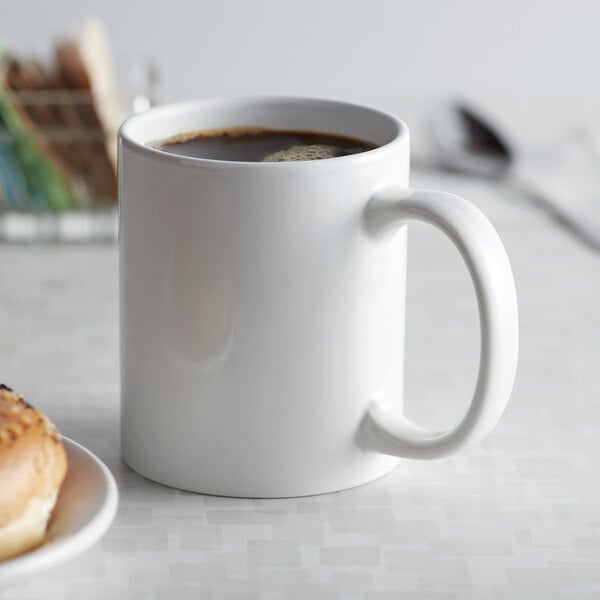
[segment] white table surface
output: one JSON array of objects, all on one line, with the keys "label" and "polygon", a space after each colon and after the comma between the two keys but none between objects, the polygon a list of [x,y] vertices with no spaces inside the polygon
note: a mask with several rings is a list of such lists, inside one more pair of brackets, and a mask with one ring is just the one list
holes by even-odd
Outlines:
[{"label": "white table surface", "polygon": [[[241,500],[195,495],[156,485],[131,472],[119,459],[118,408],[117,250],[109,246],[0,246],[0,378],[52,417],[63,433],[99,454],[116,476],[122,497],[116,522],[104,539],[79,558],[0,591],[2,599],[223,598],[362,599],[557,598],[599,599],[600,595],[600,260],[511,193],[451,176],[416,174],[412,185],[443,188],[470,197],[488,214],[503,238],[513,264],[520,304],[521,358],[513,399],[498,429],[481,445],[451,459],[429,462],[404,461],[394,473],[372,484],[336,494],[285,500]],[[472,391],[478,356],[478,330],[474,295],[463,266],[447,241],[425,227],[411,226],[410,238],[406,402],[408,415],[429,428],[449,425],[462,413]]]}]

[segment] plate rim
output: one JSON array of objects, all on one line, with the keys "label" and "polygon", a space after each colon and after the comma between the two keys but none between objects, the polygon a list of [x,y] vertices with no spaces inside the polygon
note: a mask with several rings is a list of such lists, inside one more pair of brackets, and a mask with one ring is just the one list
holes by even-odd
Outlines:
[{"label": "plate rim", "polygon": [[84,446],[61,434],[62,442],[71,449],[86,456],[101,473],[107,485],[106,497],[100,508],[90,521],[74,533],[65,538],[52,541],[50,544],[41,546],[14,558],[0,562],[0,585],[32,571],[36,573],[81,554],[101,538],[111,525],[116,515],[119,496],[118,487],[113,475],[105,464],[93,453]]}]

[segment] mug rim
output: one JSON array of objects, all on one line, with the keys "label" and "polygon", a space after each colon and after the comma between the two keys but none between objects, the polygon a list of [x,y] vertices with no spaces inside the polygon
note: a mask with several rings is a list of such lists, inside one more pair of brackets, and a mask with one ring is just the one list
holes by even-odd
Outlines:
[{"label": "mug rim", "polygon": [[[150,159],[173,163],[182,166],[204,166],[240,167],[290,169],[322,166],[343,163],[348,165],[368,162],[379,159],[409,139],[409,130],[405,123],[393,114],[361,104],[335,100],[311,97],[278,95],[235,95],[225,96],[206,97],[180,102],[164,104],[133,115],[124,120],[118,130],[119,149],[123,145]],[[272,162],[252,161],[238,161],[198,157],[176,154],[157,148],[139,140],[131,130],[152,119],[163,118],[170,113],[189,111],[202,105],[219,104],[251,103],[258,104],[267,102],[294,103],[302,103],[362,111],[385,119],[393,130],[393,135],[389,141],[372,149],[354,154],[317,160]]]}]

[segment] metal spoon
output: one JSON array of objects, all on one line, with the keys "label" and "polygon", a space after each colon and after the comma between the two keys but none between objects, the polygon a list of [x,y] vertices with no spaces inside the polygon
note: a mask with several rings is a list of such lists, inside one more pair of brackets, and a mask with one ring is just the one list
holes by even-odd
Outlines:
[{"label": "metal spoon", "polygon": [[600,162],[595,154],[591,152],[580,130],[555,145],[551,151],[534,156],[519,154],[515,147],[491,120],[465,102],[457,101],[445,105],[434,112],[430,124],[431,148],[437,164],[450,170],[468,175],[497,179],[519,192],[588,247],[600,252]]}]

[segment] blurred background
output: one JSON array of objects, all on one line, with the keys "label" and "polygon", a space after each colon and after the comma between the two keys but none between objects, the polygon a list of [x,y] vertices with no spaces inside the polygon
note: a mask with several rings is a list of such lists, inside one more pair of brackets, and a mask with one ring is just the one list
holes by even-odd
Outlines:
[{"label": "blurred background", "polygon": [[4,1],[1,21],[3,42],[20,53],[46,54],[51,40],[79,26],[84,16],[96,14],[103,18],[111,39],[119,82],[124,89],[131,85],[131,64],[137,60],[153,60],[161,73],[160,97],[164,102],[208,95],[250,93],[267,94],[280,93],[330,97],[370,104],[398,113],[415,128],[425,105],[441,96],[457,94],[476,100],[515,129],[542,142],[551,140],[572,122],[600,118],[598,64],[600,5],[592,0],[549,2],[543,0],[488,2],[473,0],[380,0],[278,1],[266,0],[234,1],[230,0],[102,1],[55,0],[46,3],[29,0]]},{"label": "blurred background", "polygon": [[[52,164],[50,171],[68,171],[67,191],[56,192],[62,181],[36,181],[44,190],[34,193],[26,167],[22,179],[14,182],[15,156],[0,161],[0,182],[5,182],[1,236],[7,239],[114,239],[114,149],[116,128],[122,117],[153,104],[213,95],[250,94],[286,94],[334,98],[371,105],[400,115],[412,129],[414,165],[506,180],[532,201],[593,247],[599,247],[600,215],[595,197],[600,193],[600,79],[597,75],[599,5],[593,1],[553,2],[508,0],[502,3],[380,0],[365,2],[336,0],[303,2],[186,0],[117,2],[5,0],[2,7],[1,36],[4,74],[0,83],[0,121],[39,120],[35,136],[44,138],[40,154],[50,156],[50,163],[80,163],[89,155],[88,164]],[[15,132],[8,126],[6,152],[31,157],[31,126]],[[29,222],[22,212],[73,213],[59,223]],[[79,52],[89,81],[71,66],[70,41]],[[91,209],[100,217],[91,223],[82,219],[81,212]],[[465,120],[464,105],[471,108],[477,121]],[[44,82],[35,81],[41,63],[46,70]],[[592,227],[581,215],[583,211],[594,212]],[[23,71],[11,71],[10,62],[15,57]],[[76,105],[80,115],[73,116],[64,105]],[[493,164],[478,160],[488,152]],[[48,108],[59,117],[39,114]],[[98,172],[98,162],[104,164],[105,176]],[[481,119],[486,139],[481,144]]]}]

